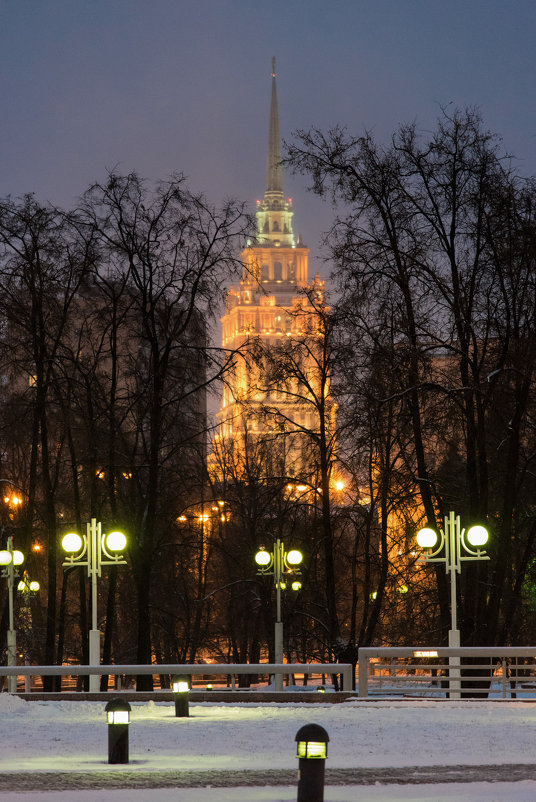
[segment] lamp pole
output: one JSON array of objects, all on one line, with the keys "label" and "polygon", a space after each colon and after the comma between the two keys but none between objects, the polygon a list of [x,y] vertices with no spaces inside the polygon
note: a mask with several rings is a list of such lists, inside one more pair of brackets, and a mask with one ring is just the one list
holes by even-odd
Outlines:
[{"label": "lamp pole", "polygon": [[[259,568],[258,574],[273,575],[276,591],[276,614],[274,638],[274,660],[276,664],[283,664],[283,624],[281,614],[281,591],[286,588],[285,575],[290,574],[300,575],[299,566],[303,558],[302,554],[296,549],[285,553],[283,541],[276,539],[272,553],[266,551],[263,547],[256,553],[255,560]],[[283,675],[278,672],[275,676],[275,691],[283,691]],[[301,581],[294,581],[291,588],[296,591],[301,588]]]},{"label": "lamp pole", "polygon": [[[77,565],[87,567],[88,576],[91,582],[91,602],[92,606],[91,627],[89,634],[89,665],[94,666],[100,664],[100,631],[97,626],[97,579],[101,576],[102,566],[127,564],[121,553],[126,545],[126,539],[122,532],[114,531],[107,535],[102,533],[101,523],[93,518],[87,524],[87,530],[85,535],[81,536],[74,532],[66,534],[62,540],[63,549],[69,554],[61,565],[66,569]],[[89,678],[89,692],[99,692],[99,679],[98,675],[91,674]]]},{"label": "lamp pole", "polygon": [[[9,626],[7,634],[7,666],[17,666],[16,632],[14,626],[14,586],[15,578],[19,574],[14,567],[22,564],[24,560],[24,555],[20,551],[13,549],[13,539],[11,535],[7,539],[6,549],[0,550],[0,564],[3,568],[1,576],[7,579],[8,587],[8,614]],[[8,676],[8,693],[16,693],[16,674]]]},{"label": "lamp pole", "polygon": [[[462,561],[490,560],[489,556],[480,547],[487,543],[489,535],[485,527],[479,525],[471,527],[467,531],[461,526],[460,517],[453,510],[444,519],[444,529],[439,529],[439,534],[432,528],[422,528],[417,534],[417,542],[427,552],[418,562],[433,563],[444,563],[446,572],[450,577],[450,592],[451,626],[449,633],[449,647],[460,647],[460,633],[457,620],[457,574],[461,573]],[[449,680],[450,698],[460,698],[460,675],[459,658],[449,657]],[[444,552],[441,556],[437,556],[440,552]]]},{"label": "lamp pole", "polygon": [[[21,595],[24,602],[20,609],[22,617],[22,626],[25,646],[24,647],[25,665],[28,665],[28,633],[31,632],[32,623],[31,618],[31,611],[30,598],[36,595],[40,589],[40,583],[36,580],[31,580],[26,569],[17,585],[17,592]],[[26,675],[24,676],[25,687],[25,693],[30,693],[31,689],[31,677]]]}]

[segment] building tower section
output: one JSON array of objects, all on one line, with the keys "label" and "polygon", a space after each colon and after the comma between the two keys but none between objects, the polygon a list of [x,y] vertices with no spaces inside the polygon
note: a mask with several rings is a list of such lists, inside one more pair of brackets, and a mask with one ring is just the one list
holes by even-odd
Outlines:
[{"label": "building tower section", "polygon": [[[294,237],[292,200],[283,195],[281,154],[276,79],[274,58],[272,65],[272,78],[265,194],[262,201],[257,201],[256,216],[256,235],[241,254],[243,269],[238,287],[232,287],[227,295],[225,313],[222,319],[222,345],[225,350],[239,355],[225,385],[220,409],[218,442],[233,445],[235,452],[245,449],[245,441],[258,443],[262,438],[271,438],[272,443],[284,441],[285,459],[283,469],[288,476],[303,474],[304,448],[304,432],[318,429],[318,419],[304,382],[298,374],[303,373],[314,387],[313,363],[307,364],[314,350],[310,343],[319,338],[316,305],[323,302],[324,283],[316,276],[311,286],[308,280],[308,247]],[[277,368],[278,356],[291,349],[298,369],[285,376]],[[300,354],[296,354],[304,340],[309,341]]]}]

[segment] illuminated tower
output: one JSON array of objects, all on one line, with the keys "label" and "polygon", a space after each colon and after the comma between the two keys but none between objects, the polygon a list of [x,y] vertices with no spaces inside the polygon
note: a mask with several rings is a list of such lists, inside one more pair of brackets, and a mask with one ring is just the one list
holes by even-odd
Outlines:
[{"label": "illuminated tower", "polygon": [[[265,355],[287,348],[299,348],[300,338],[316,336],[313,322],[315,311],[310,299],[322,302],[324,283],[316,276],[312,286],[308,282],[308,248],[294,238],[292,200],[284,197],[283,191],[275,64],[273,58],[265,199],[256,202],[257,229],[255,239],[249,243],[241,255],[243,270],[238,288],[232,287],[227,296],[225,313],[222,319],[223,334],[222,345],[228,351],[240,352],[244,355],[236,359],[235,366],[224,387],[222,403],[218,416],[219,432],[216,442],[231,444],[236,454],[246,449],[246,443],[270,442],[282,457],[281,443],[285,455],[280,467],[287,476],[302,475],[304,470],[304,432],[318,429],[317,417],[310,402],[298,388],[303,385],[298,376],[288,377],[288,381],[275,380],[270,373],[271,358]],[[307,360],[300,358],[300,370],[308,371]]]}]

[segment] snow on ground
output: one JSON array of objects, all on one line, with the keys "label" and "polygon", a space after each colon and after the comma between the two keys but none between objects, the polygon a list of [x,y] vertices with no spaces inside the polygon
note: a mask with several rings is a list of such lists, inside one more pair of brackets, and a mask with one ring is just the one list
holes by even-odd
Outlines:
[{"label": "snow on ground", "polygon": [[[525,763],[536,765],[536,702],[450,701],[356,701],[339,704],[191,703],[189,719],[176,719],[172,703],[132,703],[129,771],[255,769],[297,769],[295,734],[303,724],[314,722],[324,726],[330,737],[327,765],[332,768],[481,765]],[[91,771],[124,771],[126,767],[107,765],[107,730],[103,702],[29,702],[3,692],[0,696],[0,772]],[[455,797],[459,800],[534,802],[536,798],[536,781],[520,782],[398,786],[326,787],[326,802],[413,800],[434,802]],[[217,802],[276,802],[296,799],[296,787],[235,788],[150,790],[151,802]],[[3,793],[0,787],[1,802],[25,802],[29,800],[71,802],[143,802],[148,796],[147,790],[127,790]]]}]

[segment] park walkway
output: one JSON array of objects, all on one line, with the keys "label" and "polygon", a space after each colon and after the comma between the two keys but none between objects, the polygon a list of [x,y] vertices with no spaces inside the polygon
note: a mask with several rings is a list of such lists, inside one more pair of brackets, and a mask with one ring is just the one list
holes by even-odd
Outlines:
[{"label": "park walkway", "polygon": [[[4,791],[63,791],[72,790],[141,788],[233,787],[294,785],[297,781],[297,770],[277,770],[253,771],[243,770],[221,771],[142,771],[125,768],[115,768],[107,771],[63,772],[36,771],[32,772],[0,772],[0,788]],[[462,783],[481,782],[510,782],[536,779],[536,764],[506,764],[502,765],[442,766],[388,768],[326,769],[326,786],[349,785],[400,784]]]}]

